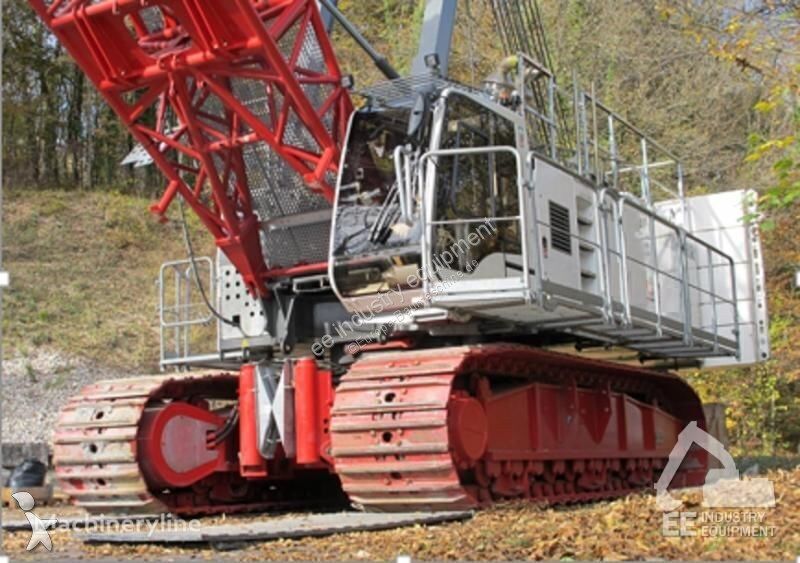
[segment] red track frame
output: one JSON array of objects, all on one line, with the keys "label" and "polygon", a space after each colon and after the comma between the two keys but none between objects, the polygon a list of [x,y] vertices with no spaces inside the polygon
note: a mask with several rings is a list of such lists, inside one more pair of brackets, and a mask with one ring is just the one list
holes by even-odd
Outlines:
[{"label": "red track frame", "polygon": [[[305,180],[310,189],[332,200],[334,193],[325,176],[336,170],[352,104],[342,81],[342,76],[315,2],[308,0],[28,0],[169,180],[161,200],[151,210],[163,217],[175,196],[180,194],[194,210],[242,276],[253,294],[267,295],[265,279],[271,275],[261,250],[259,220],[253,209],[243,157],[243,146],[264,142]],[[264,88],[266,117],[257,115],[237,98],[231,82],[237,78],[254,82]],[[308,34],[314,35],[324,59],[324,71],[304,68],[297,62]],[[304,129],[304,136],[318,145],[315,152],[292,144],[285,134],[290,120]],[[304,85],[327,85],[330,94],[315,108],[303,89]],[[159,10],[161,25],[158,29],[149,28],[143,10]],[[224,108],[224,118],[204,111],[203,105],[211,98]]]}]

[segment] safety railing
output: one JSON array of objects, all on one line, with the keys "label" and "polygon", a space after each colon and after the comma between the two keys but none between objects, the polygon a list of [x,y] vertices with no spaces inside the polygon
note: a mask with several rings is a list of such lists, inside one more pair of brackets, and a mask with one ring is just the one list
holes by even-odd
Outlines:
[{"label": "safety railing", "polygon": [[[657,353],[660,346],[672,356],[715,355],[737,354],[739,347],[739,323],[733,258],[648,209],[630,194],[618,194],[606,188],[595,192],[595,228],[591,238],[572,232],[569,240],[597,254],[598,288],[591,293],[602,299],[599,314],[608,328],[641,335],[641,343],[636,336],[624,336],[626,344],[650,349]],[[597,325],[591,318],[548,322],[548,326],[577,328],[581,325]],[[563,296],[563,303],[591,314],[597,312],[597,307],[579,304],[571,294]],[[547,220],[537,219],[531,233],[552,227]],[[558,288],[548,287],[546,291],[549,297],[559,299]],[[633,223],[641,223],[643,218],[645,229],[637,233]],[[680,344],[669,335],[680,332]],[[640,329],[650,326],[647,337]],[[630,244],[631,239],[636,239],[638,244]]]},{"label": "safety railing", "polygon": [[[676,219],[658,216],[656,201],[673,200],[679,204],[679,223],[689,227],[685,198],[684,171],[676,155],[601,102],[594,93],[582,90],[574,78],[571,89],[562,88],[551,71],[527,55],[519,53],[516,74],[517,108],[525,123],[531,160],[535,157],[546,158],[588,180],[595,188],[595,241],[571,233],[581,246],[600,253],[598,262],[599,282],[597,290],[603,301],[602,314],[606,322],[623,326],[633,325],[635,307],[650,309],[655,319],[655,332],[661,336],[666,319],[681,323],[684,344],[691,346],[698,328],[711,336],[715,353],[719,351],[721,333],[738,343],[738,315],[734,265],[730,257],[671,221]],[[632,302],[631,279],[647,279],[650,305]],[[625,223],[626,211],[645,216],[643,232],[636,234],[644,245],[628,245],[628,237],[639,227]],[[664,266],[665,260],[672,260],[673,271]],[[634,248],[646,248],[646,254],[638,255]],[[613,232],[606,232],[606,217]],[[727,295],[722,289],[732,288]]]},{"label": "safety railing", "polygon": [[[529,243],[525,226],[529,223],[526,201],[533,201],[526,192],[525,171],[523,158],[514,146],[492,146],[433,150],[422,155],[418,160],[417,173],[417,185],[422,187],[421,212],[424,222],[421,239],[421,248],[424,272],[433,272],[435,267],[433,260],[434,244],[429,231],[438,226],[467,226],[486,223],[512,222],[517,224],[520,241],[521,259],[522,263],[519,280],[527,302],[532,299],[531,272],[528,248]],[[435,211],[434,198],[438,173],[443,159],[451,158],[483,156],[489,157],[499,154],[508,154],[513,156],[516,168],[518,210],[515,215],[448,219],[437,219],[432,215]],[[431,293],[431,276],[427,275],[423,277],[423,288],[426,295]],[[480,289],[458,289],[458,293],[485,292],[485,287]]]},{"label": "safety railing", "polygon": [[413,180],[414,171],[417,166],[417,159],[419,155],[419,150],[412,150],[410,146],[397,146],[394,152],[393,156],[398,194],[398,199],[401,211],[401,220],[409,225],[415,212],[414,204],[419,198],[419,186],[415,186]]},{"label": "safety railing", "polygon": [[[609,190],[603,190],[599,196],[598,213],[611,212],[611,221],[600,223],[612,226],[613,248],[608,237],[601,237],[601,254],[604,258],[605,287],[610,288],[614,269],[617,273],[622,307],[621,324],[627,327],[633,326],[635,319],[634,307],[647,310],[647,304],[642,301],[635,304],[629,284],[630,279],[645,279],[647,291],[646,299],[652,303],[656,335],[663,336],[665,319],[680,323],[685,347],[695,346],[697,328],[711,336],[713,352],[720,353],[720,335],[723,328],[729,329],[729,339],[736,342],[735,350],[739,349],[738,313],[734,262],[732,257],[655,213],[640,203],[637,198],[627,193],[616,194]],[[627,237],[635,230],[632,224],[626,225],[626,207],[632,211],[637,222],[644,216],[646,223],[646,232],[633,235],[647,243],[640,248],[646,249],[639,255],[633,253]],[[613,296],[607,291],[604,299],[608,308],[614,309]],[[726,283],[718,283],[718,276],[727,277]],[[727,295],[717,288],[730,288]],[[729,323],[720,322],[724,318],[731,318]],[[617,268],[613,267],[612,257],[616,260]]]},{"label": "safety railing", "polygon": [[[663,344],[653,339],[644,344],[655,352],[660,345],[673,347],[665,351],[672,355],[719,354],[734,354],[739,348],[737,300],[733,258],[648,208],[635,196],[605,188],[594,190],[595,233],[592,239],[571,232],[571,240],[598,253],[599,288],[597,292],[603,302],[600,313],[607,326],[628,329],[649,325],[655,338],[664,337]],[[516,148],[503,146],[438,150],[428,152],[421,157],[417,169],[417,185],[422,187],[421,212],[425,222],[421,239],[424,272],[433,272],[435,227],[458,225],[468,226],[486,222],[514,222],[519,226],[522,264],[519,279],[531,301],[541,305],[544,295],[542,277],[536,272],[545,272],[541,252],[529,254],[530,240],[540,240],[540,230],[550,226],[536,213],[533,181],[524,179],[534,170],[532,152],[525,163]],[[442,219],[433,217],[437,175],[443,159],[503,153],[513,154],[516,163],[518,178],[519,213],[512,216]],[[485,293],[486,287],[474,288],[454,286],[452,294]],[[630,280],[646,280],[646,291],[634,297]],[[668,324],[672,335],[677,329],[682,337],[679,347],[673,339],[665,337]],[[422,285],[426,294],[432,294],[431,280],[425,275]],[[729,329],[723,350],[721,334],[723,328]],[[645,229],[636,233],[643,216]],[[630,337],[627,343],[636,345],[636,337]],[[720,283],[721,277],[728,277],[727,283]],[[651,313],[653,320],[648,319],[643,313]],[[631,246],[632,239],[640,242]],[[721,288],[729,288],[727,295]]]},{"label": "safety railing", "polygon": [[525,120],[530,148],[539,154],[548,158],[600,186],[634,194],[650,209],[657,200],[674,199],[681,201],[681,212],[685,213],[684,171],[677,156],[598,100],[594,92],[583,91],[574,79],[571,91],[561,87],[552,72],[525,54],[519,53],[516,88],[520,99],[518,110]]},{"label": "safety railing", "polygon": [[[209,342],[213,343],[215,320],[204,300],[201,298],[191,259],[165,262],[161,267],[158,283],[160,334],[160,355],[162,367],[183,365],[196,356],[193,351],[195,347],[208,348]],[[207,296],[214,296],[215,281],[213,260],[208,257],[197,257],[194,263]]]}]

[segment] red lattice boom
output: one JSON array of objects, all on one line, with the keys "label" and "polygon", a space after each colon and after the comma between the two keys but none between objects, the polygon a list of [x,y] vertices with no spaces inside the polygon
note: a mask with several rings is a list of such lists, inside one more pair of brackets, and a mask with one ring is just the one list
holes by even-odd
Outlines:
[{"label": "red lattice boom", "polygon": [[338,166],[340,147],[352,107],[341,73],[314,0],[28,0],[167,177],[168,184],[160,201],[152,209],[162,217],[175,196],[180,194],[201,219],[254,293],[266,296],[265,280],[270,273],[261,249],[259,218],[254,209],[245,159],[247,147],[264,143],[295,173],[302,177],[309,189],[332,201],[331,179]]}]

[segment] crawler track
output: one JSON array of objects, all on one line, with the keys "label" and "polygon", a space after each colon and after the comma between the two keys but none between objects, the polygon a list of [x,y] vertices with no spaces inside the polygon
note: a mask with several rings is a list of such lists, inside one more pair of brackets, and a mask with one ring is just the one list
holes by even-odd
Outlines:
[{"label": "crawler track", "polygon": [[102,381],[84,388],[82,393],[72,398],[61,412],[54,438],[54,460],[56,476],[63,490],[75,504],[94,514],[162,514],[191,515],[276,510],[334,505],[342,496],[334,478],[308,478],[276,484],[242,479],[237,472],[217,473],[187,488],[174,490],[154,490],[147,482],[137,455],[137,436],[145,410],[172,400],[192,402],[236,399],[237,377],[228,374],[206,375],[188,375],[152,376]]},{"label": "crawler track", "polygon": [[64,492],[69,495],[75,504],[95,513],[104,512],[146,514],[166,512],[168,508],[149,491],[136,461],[136,443],[138,424],[148,402],[167,380],[159,377],[148,377],[104,381],[85,387],[80,395],[73,397],[61,412],[55,434],[54,445],[54,459],[56,475]]},{"label": "crawler track", "polygon": [[[563,389],[565,393],[595,391],[622,402],[624,395],[656,406],[659,415],[681,427],[690,420],[702,420],[702,409],[694,393],[676,376],[603,363],[513,345],[491,345],[405,352],[386,352],[364,356],[342,379],[337,389],[331,425],[333,458],[344,489],[353,503],[365,509],[378,511],[457,510],[473,508],[503,499],[520,498],[556,503],[583,502],[623,495],[653,483],[673,444],[655,445],[646,451],[635,448],[610,452],[598,446],[597,451],[568,449],[542,451],[532,447],[513,450],[493,442],[492,431],[484,454],[477,460],[464,459],[457,442],[480,443],[481,424],[474,422],[482,416],[467,399],[467,410],[459,414],[454,406],[460,397],[474,398],[488,409],[493,397],[536,382],[544,390]],[[510,427],[529,428],[532,421],[518,418],[525,409],[510,410],[502,416]],[[687,484],[702,473],[703,458],[694,472],[684,471],[673,483]],[[557,416],[571,416],[568,411]]]},{"label": "crawler track", "polygon": [[[176,400],[208,408],[237,398],[237,377],[230,375],[183,375],[121,379],[93,384],[69,402],[61,414],[54,441],[56,474],[64,491],[79,505],[94,513],[190,515],[340,506],[343,489],[352,503],[366,510],[402,512],[471,509],[507,499],[520,498],[556,503],[582,502],[619,496],[654,483],[681,429],[691,420],[704,421],[698,398],[684,382],[674,375],[594,361],[513,345],[485,345],[426,350],[376,353],[363,356],[337,384],[330,424],[331,450],[336,475],[324,470],[273,473],[262,481],[241,479],[234,458],[227,468],[182,489],[165,490],[150,486],[137,453],[143,415]],[[695,451],[673,481],[677,485],[701,484],[706,464],[705,456]]]}]

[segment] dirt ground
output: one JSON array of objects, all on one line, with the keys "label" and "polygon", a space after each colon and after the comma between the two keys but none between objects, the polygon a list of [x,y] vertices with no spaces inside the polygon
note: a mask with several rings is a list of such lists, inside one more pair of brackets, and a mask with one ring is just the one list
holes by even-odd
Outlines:
[{"label": "dirt ground", "polygon": [[[479,512],[470,520],[438,526],[408,528],[379,532],[363,532],[297,540],[281,540],[220,548],[208,546],[181,548],[159,545],[83,545],[79,532],[57,531],[53,533],[53,553],[38,548],[34,553],[25,552],[28,532],[4,532],[3,551],[14,559],[92,558],[239,561],[262,560],[385,560],[406,554],[417,560],[444,560],[599,559],[617,560],[638,559],[795,560],[800,553],[800,467],[791,471],[775,470],[765,474],[774,483],[776,506],[770,509],[706,509],[701,506],[702,495],[698,489],[675,494],[684,501],[683,511],[705,519],[705,523],[688,524],[687,530],[695,536],[668,537],[663,533],[664,515],[657,509],[653,495],[641,494],[614,501],[578,506],[544,507],[515,502]],[[203,518],[202,524],[245,522],[254,518],[281,518],[287,516],[262,516]],[[73,507],[38,511],[42,519],[54,513],[62,517],[79,514]],[[20,517],[5,511],[4,519]]]}]

